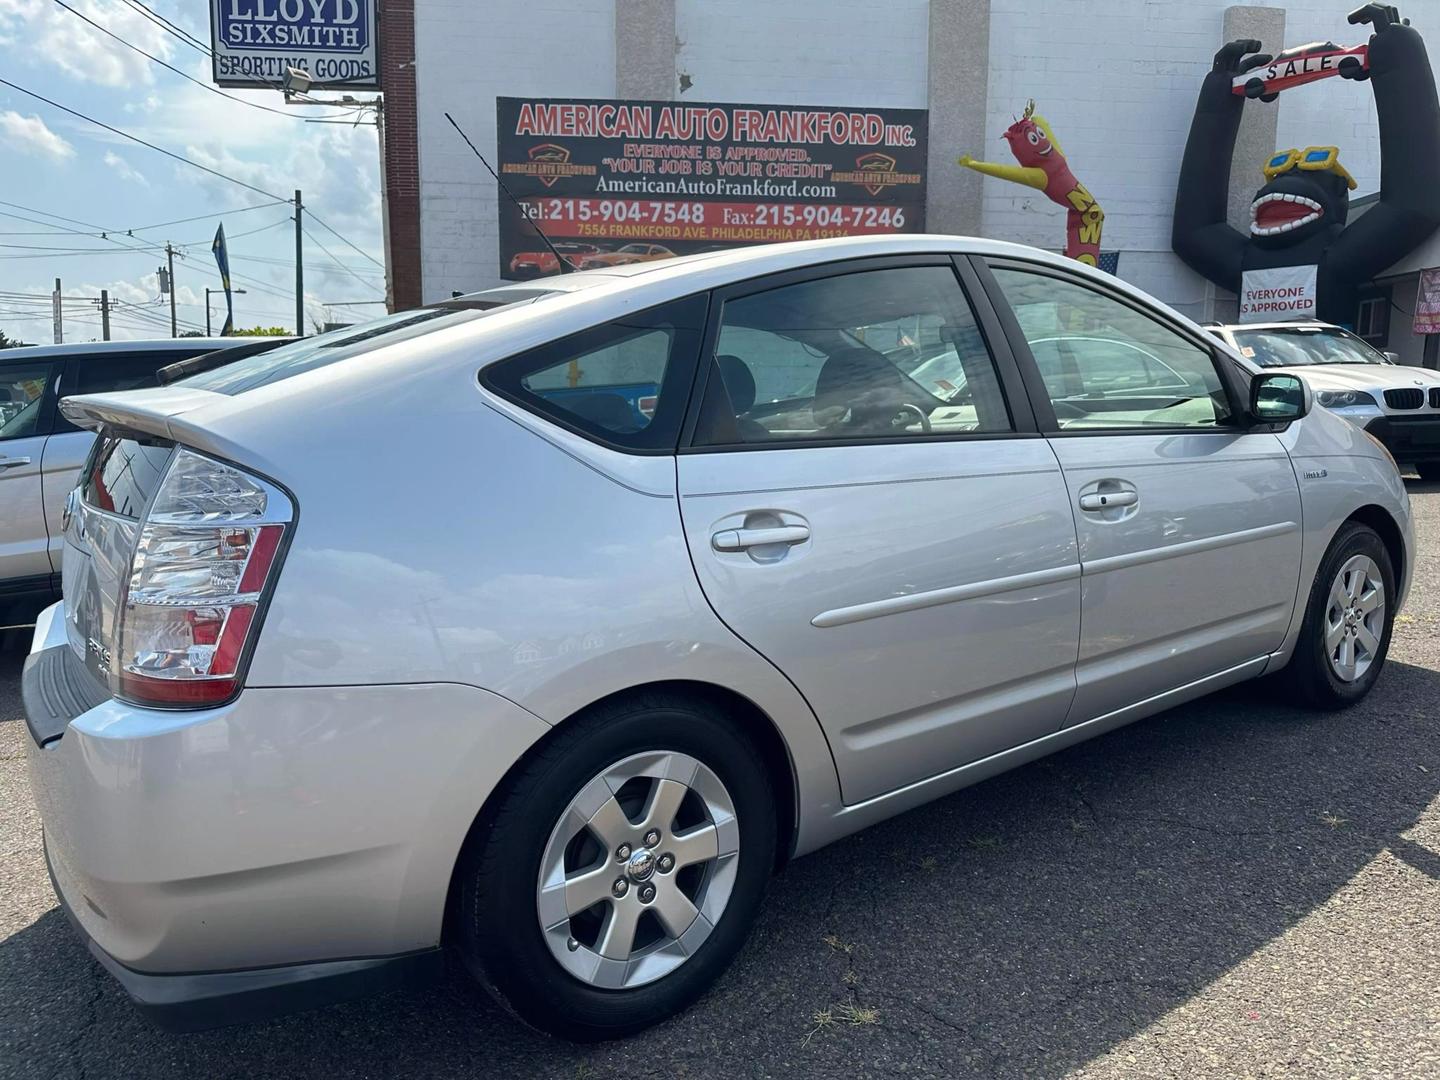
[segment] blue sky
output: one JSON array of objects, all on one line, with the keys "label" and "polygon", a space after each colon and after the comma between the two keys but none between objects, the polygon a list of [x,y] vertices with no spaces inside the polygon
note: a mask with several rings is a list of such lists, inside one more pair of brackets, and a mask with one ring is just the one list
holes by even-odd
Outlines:
[{"label": "blue sky", "polygon": [[[157,153],[6,86],[0,86],[0,332],[34,343],[52,339],[48,299],[57,275],[63,281],[66,341],[99,339],[100,325],[94,299],[104,287],[121,306],[112,314],[112,337],[168,336],[168,299],[162,303],[156,274],[167,240],[176,245],[177,312],[183,329],[205,327],[204,289],[220,287],[209,243],[221,221],[230,241],[232,285],[248,294],[235,297],[237,326],[294,324],[294,233],[290,207]],[[354,321],[384,313],[381,306],[326,306],[337,301],[384,299],[378,145],[374,125],[304,123],[304,117],[345,115],[333,107],[285,107],[279,91],[224,90],[226,94],[280,111],[276,114],[223,98],[138,55],[51,0],[0,0],[0,78],[268,192],[288,198],[300,187],[306,207],[346,240],[310,220],[304,244],[306,311],[310,321]],[[121,0],[65,0],[70,6],[125,40],[211,86],[210,59]],[[202,0],[146,0],[151,9],[208,43],[208,5]],[[215,330],[223,321],[223,297],[211,296]]]}]

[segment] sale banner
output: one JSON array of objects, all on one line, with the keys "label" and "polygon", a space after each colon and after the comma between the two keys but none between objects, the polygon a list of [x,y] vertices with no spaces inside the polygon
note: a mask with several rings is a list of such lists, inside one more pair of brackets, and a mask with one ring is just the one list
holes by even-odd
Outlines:
[{"label": "sale banner", "polygon": [[521,205],[499,201],[501,276],[517,280],[560,272],[559,262],[535,230],[541,229],[562,257],[577,270],[619,265],[736,246],[841,236],[924,231],[928,113],[924,110],[838,108],[619,100],[501,98],[497,99],[497,153],[500,176]]},{"label": "sale banner", "polygon": [[1440,333],[1440,269],[1424,269],[1420,274],[1413,326],[1414,333],[1427,335]]}]

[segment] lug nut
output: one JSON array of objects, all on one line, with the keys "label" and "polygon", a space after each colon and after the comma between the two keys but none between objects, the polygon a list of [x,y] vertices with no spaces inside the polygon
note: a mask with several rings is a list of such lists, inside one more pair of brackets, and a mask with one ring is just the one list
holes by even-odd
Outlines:
[{"label": "lug nut", "polygon": [[660,873],[669,873],[674,867],[674,859],[672,855],[668,854],[662,854],[657,861],[657,868]]},{"label": "lug nut", "polygon": [[618,861],[625,861],[631,856],[631,848],[629,844],[622,844],[616,849],[615,856]]},{"label": "lug nut", "polygon": [[655,886],[647,884],[640,889],[640,899],[642,903],[648,904],[654,900],[656,893]]},{"label": "lug nut", "polygon": [[647,847],[652,847],[658,844],[660,840],[660,832],[657,830],[651,830],[645,835],[644,840]]},{"label": "lug nut", "polygon": [[612,886],[612,894],[617,898],[623,898],[628,891],[629,885],[625,878],[617,878]]}]

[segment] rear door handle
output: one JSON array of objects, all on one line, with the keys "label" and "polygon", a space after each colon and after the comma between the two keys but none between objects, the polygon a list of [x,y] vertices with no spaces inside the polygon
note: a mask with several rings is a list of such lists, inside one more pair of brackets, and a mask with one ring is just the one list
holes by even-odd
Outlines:
[{"label": "rear door handle", "polygon": [[1111,508],[1132,506],[1138,504],[1138,493],[1130,490],[1118,490],[1104,493],[1089,493],[1081,495],[1079,499],[1079,505],[1082,510],[1089,511],[1099,511]]},{"label": "rear door handle", "polygon": [[790,525],[770,528],[740,529],[723,530],[712,535],[712,545],[716,551],[729,552],[743,551],[753,547],[778,544],[794,545],[809,540],[810,534],[808,527],[803,525]]},{"label": "rear door handle", "polygon": [[27,465],[31,463],[31,457],[0,457],[0,469],[5,469],[22,465]]}]

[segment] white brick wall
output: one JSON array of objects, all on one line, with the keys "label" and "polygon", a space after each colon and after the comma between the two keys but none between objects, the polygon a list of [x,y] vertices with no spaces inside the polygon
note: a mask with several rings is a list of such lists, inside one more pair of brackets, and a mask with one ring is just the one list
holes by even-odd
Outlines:
[{"label": "white brick wall", "polygon": [[928,0],[824,0],[676,0],[677,72],[690,77],[692,85],[682,98],[701,101],[911,108],[927,107]]},{"label": "white brick wall", "polygon": [[421,184],[422,290],[426,302],[448,297],[452,290],[470,291],[499,283],[498,231],[495,183],[443,117],[448,110],[494,166],[496,96],[614,97],[615,91],[614,0],[418,0],[415,12],[417,98]]},{"label": "white brick wall", "polygon": [[[985,146],[947,148],[990,160],[1013,161],[1000,135],[1031,96],[1051,122],[1076,174],[1106,210],[1105,249],[1124,251],[1120,274],[1198,318],[1217,313],[1209,286],[1178,263],[1168,248],[1176,176],[1199,84],[1220,44],[1226,0],[992,0],[988,97]],[[419,0],[416,13],[424,289],[427,301],[498,282],[495,186],[442,117],[449,108],[487,155],[495,150],[494,100],[497,95],[608,97],[615,94],[614,0]],[[676,0],[676,71],[691,81],[681,100],[927,107],[928,0]],[[1288,92],[1270,108],[1277,108],[1280,147],[1337,143],[1363,194],[1378,189],[1379,169],[1373,98],[1366,85],[1334,80]],[[1064,211],[1037,192],[989,178],[983,187],[983,232],[1057,250],[1064,242]],[[1368,29],[1346,26],[1347,0],[1298,0],[1287,5],[1287,45],[1328,38],[1345,45],[1364,41]],[[1440,59],[1440,16],[1430,19],[1413,2],[1408,11],[1432,37],[1432,56]]]}]

